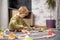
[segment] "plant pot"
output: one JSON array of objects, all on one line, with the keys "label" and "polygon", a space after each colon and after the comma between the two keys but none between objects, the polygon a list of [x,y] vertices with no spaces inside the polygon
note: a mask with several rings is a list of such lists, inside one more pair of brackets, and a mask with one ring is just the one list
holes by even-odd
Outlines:
[{"label": "plant pot", "polygon": [[56,20],[46,20],[46,26],[50,28],[56,28],[56,24],[55,26],[56,23]]}]

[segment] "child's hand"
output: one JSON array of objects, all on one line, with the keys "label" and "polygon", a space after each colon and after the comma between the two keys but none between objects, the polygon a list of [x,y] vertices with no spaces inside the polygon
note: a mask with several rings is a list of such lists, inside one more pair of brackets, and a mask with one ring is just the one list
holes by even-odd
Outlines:
[{"label": "child's hand", "polygon": [[27,35],[31,34],[30,33],[30,32],[26,30],[22,30],[23,33]]},{"label": "child's hand", "polygon": [[23,25],[19,25],[21,27],[25,27]]}]

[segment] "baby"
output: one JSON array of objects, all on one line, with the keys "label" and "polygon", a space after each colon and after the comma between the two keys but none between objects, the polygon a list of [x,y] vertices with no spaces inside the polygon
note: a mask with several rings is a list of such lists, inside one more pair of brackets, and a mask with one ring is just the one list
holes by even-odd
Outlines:
[{"label": "baby", "polygon": [[25,6],[21,6],[18,11],[20,13],[16,15],[11,18],[9,25],[9,30],[12,31],[20,31],[24,29],[26,30],[30,30],[32,28],[28,25],[27,25],[23,19],[26,15],[27,16],[29,11],[28,10]]}]

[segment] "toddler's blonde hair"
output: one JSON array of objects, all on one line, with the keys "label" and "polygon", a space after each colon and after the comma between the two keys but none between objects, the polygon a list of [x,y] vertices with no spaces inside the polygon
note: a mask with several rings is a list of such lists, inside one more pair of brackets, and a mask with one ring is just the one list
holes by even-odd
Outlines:
[{"label": "toddler's blonde hair", "polygon": [[28,14],[29,11],[26,6],[22,6],[17,10],[21,11],[22,9],[25,10],[25,14]]}]

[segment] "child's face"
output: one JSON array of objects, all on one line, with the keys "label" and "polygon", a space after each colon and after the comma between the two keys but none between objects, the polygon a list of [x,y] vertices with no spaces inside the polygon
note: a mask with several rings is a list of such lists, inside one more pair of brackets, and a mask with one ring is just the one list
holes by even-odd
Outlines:
[{"label": "child's face", "polygon": [[23,18],[24,16],[25,18],[26,14],[19,14],[19,16]]},{"label": "child's face", "polygon": [[27,16],[26,13],[27,12],[23,9],[22,8],[19,12],[19,16],[23,18],[23,17]]}]

